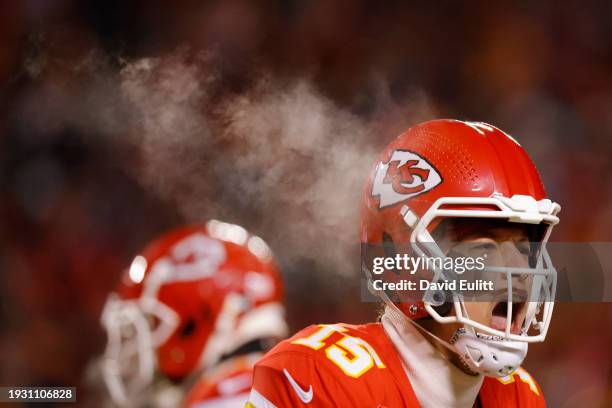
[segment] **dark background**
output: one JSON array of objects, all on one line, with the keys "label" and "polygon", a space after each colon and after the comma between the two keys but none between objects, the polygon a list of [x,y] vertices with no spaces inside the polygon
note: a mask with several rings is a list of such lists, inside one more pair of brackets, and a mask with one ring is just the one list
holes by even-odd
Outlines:
[{"label": "dark background", "polygon": [[[442,117],[487,121],[509,132],[524,145],[540,169],[550,196],[563,205],[562,222],[553,234],[556,241],[612,241],[612,207],[612,15],[608,1],[513,2],[512,6],[488,2],[320,1],[46,1],[2,1],[0,5],[0,385],[77,385],[82,405],[95,406],[85,379],[86,366],[103,348],[105,337],[99,326],[100,308],[122,269],[145,242],[169,227],[216,217],[243,225],[268,240],[278,256],[286,281],[289,318],[293,331],[314,322],[364,322],[376,317],[375,305],[360,304],[355,255],[360,187],[377,152],[404,128],[429,118]],[[546,342],[532,346],[525,366],[541,384],[550,407],[612,406],[612,305],[559,303]],[[142,74],[137,62],[154,56]]]}]

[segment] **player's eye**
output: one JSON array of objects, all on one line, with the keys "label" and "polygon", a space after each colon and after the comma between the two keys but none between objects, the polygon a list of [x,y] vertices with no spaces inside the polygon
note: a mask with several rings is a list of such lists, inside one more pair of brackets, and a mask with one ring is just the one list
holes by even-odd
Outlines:
[{"label": "player's eye", "polygon": [[491,242],[487,242],[487,243],[478,244],[476,247],[476,248],[484,250],[492,250],[496,248],[496,244]]},{"label": "player's eye", "polygon": [[477,253],[482,254],[488,254],[494,252],[497,248],[497,244],[493,242],[486,242],[482,243],[476,244],[474,248]]},{"label": "player's eye", "polygon": [[517,243],[517,248],[522,255],[529,256],[531,253],[531,249],[529,243],[519,243],[518,245]]}]

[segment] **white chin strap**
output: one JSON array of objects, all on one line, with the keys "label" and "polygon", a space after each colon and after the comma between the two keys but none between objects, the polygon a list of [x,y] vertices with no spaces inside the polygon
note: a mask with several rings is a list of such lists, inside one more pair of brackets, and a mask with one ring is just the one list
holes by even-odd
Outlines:
[{"label": "white chin strap", "polygon": [[473,330],[463,328],[456,331],[448,345],[452,351],[458,354],[463,362],[468,366],[470,370],[491,377],[504,377],[509,375],[520,367],[527,354],[528,348],[528,343],[519,341],[505,340],[499,337],[480,334],[475,333]]}]

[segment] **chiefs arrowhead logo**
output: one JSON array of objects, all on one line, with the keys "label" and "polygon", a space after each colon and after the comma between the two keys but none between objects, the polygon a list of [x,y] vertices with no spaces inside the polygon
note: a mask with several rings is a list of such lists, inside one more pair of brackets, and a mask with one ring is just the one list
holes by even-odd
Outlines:
[{"label": "chiefs arrowhead logo", "polygon": [[375,178],[373,184],[372,195],[379,198],[379,208],[383,208],[400,202],[428,191],[432,189],[441,183],[442,179],[438,171],[426,160],[422,157],[409,151],[399,150],[394,150],[387,164],[382,162],[377,166]]}]

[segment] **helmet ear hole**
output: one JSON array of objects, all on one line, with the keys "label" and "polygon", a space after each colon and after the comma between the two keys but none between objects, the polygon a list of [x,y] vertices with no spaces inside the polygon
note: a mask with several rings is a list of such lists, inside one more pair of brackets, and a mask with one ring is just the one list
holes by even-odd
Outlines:
[{"label": "helmet ear hole", "polygon": [[[383,231],[382,235],[382,239],[383,243],[382,245],[385,257],[389,258],[393,258],[397,255],[397,251],[391,235]],[[400,297],[397,292],[386,289],[385,292],[389,299],[395,302],[399,302],[401,301]],[[401,274],[397,269],[393,269],[393,272],[397,275]]]},{"label": "helmet ear hole", "polygon": [[390,258],[395,256],[397,253],[392,237],[386,232],[382,232],[383,249],[385,256]]},{"label": "helmet ear hole", "polygon": [[189,318],[186,322],[181,329],[179,333],[181,337],[188,337],[192,335],[195,331],[197,324],[194,318]]},{"label": "helmet ear hole", "polygon": [[445,317],[449,315],[451,311],[453,306],[453,302],[445,302],[438,306],[433,306],[433,308],[440,316]]}]

